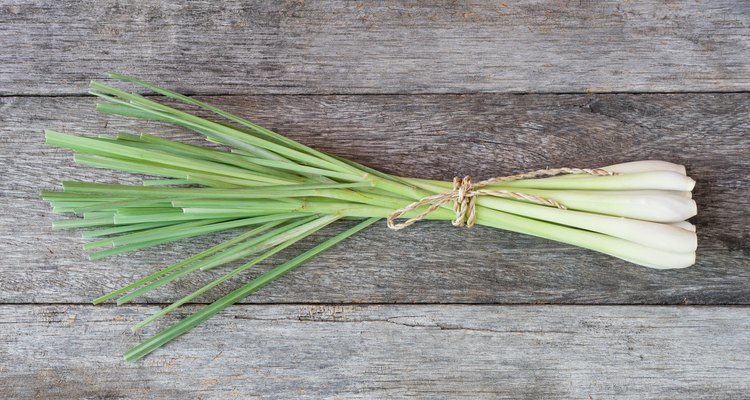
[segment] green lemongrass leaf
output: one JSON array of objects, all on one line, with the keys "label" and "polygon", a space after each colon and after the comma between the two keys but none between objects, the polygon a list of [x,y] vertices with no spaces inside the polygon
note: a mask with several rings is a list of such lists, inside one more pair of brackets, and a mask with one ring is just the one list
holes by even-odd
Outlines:
[{"label": "green lemongrass leaf", "polygon": [[116,158],[125,158],[187,169],[215,175],[222,175],[254,181],[275,184],[295,183],[284,180],[249,172],[248,170],[215,162],[185,157],[158,151],[136,148],[118,143],[99,140],[92,138],[65,134],[50,130],[45,130],[46,144],[68,148],[79,152]]},{"label": "green lemongrass leaf", "polygon": [[280,221],[309,216],[311,214],[299,213],[287,213],[283,214],[276,214],[265,216],[231,220],[219,219],[212,219],[193,221],[149,230],[107,239],[97,242],[92,242],[87,248],[101,247],[103,245],[108,245],[117,246],[136,243],[187,235],[195,236],[253,225],[261,224],[274,221]]},{"label": "green lemongrass leaf", "polygon": [[318,217],[312,216],[301,220],[291,222],[283,226],[265,234],[250,239],[244,243],[240,243],[226,249],[221,252],[194,262],[180,270],[173,271],[139,289],[124,295],[117,300],[118,305],[124,304],[136,298],[152,291],[189,273],[198,270],[205,266],[218,266],[250,255],[266,248],[258,248],[257,245],[262,244],[284,233],[316,219]]},{"label": "green lemongrass leaf", "polygon": [[91,238],[114,235],[124,233],[149,230],[149,229],[162,227],[176,224],[178,222],[155,222],[151,223],[146,223],[118,226],[109,228],[87,231],[82,232],[81,236],[84,238]]},{"label": "green lemongrass leaf", "polygon": [[54,221],[52,226],[53,230],[67,229],[80,228],[88,228],[102,226],[107,226],[114,225],[114,221],[112,217],[103,217],[105,218],[93,219],[78,219],[58,220]]},{"label": "green lemongrass leaf", "polygon": [[217,212],[226,211],[234,211],[238,209],[262,211],[292,211],[302,206],[306,201],[295,198],[289,198],[282,202],[280,201],[272,202],[265,198],[260,198],[256,199],[237,200],[231,199],[180,199],[174,200],[171,204],[179,210],[183,209],[187,207],[212,209]]},{"label": "green lemongrass leaf", "polygon": [[205,271],[248,256],[272,247],[312,230],[316,230],[340,218],[341,217],[328,215],[327,216],[317,217],[305,221],[304,225],[300,224],[293,226],[286,226],[267,236],[258,240],[254,243],[247,243],[228,250],[224,252],[215,260],[207,260],[203,265],[199,266],[200,270]]},{"label": "green lemongrass leaf", "polygon": [[137,109],[130,106],[107,102],[100,102],[96,104],[96,111],[104,113],[116,115],[143,120],[147,120],[163,122],[171,122],[148,110]]},{"label": "green lemongrass leaf", "polygon": [[[167,222],[156,222],[164,225],[142,231],[119,236],[114,238],[108,238],[84,244],[84,249],[91,249],[99,247],[129,244],[145,241],[152,241],[163,237],[170,233],[180,232],[197,227],[225,221],[227,219],[217,219],[211,220],[207,219],[205,220],[182,222],[177,221]],[[132,224],[140,226],[144,224]],[[152,224],[155,222],[146,222]],[[123,225],[127,227],[132,225]]]},{"label": "green lemongrass leaf", "polygon": [[284,219],[267,223],[212,247],[181,261],[164,268],[150,275],[140,279],[128,285],[99,297],[93,300],[93,304],[99,304],[134,289],[193,262],[199,260],[258,234],[264,231],[272,228],[284,222]]},{"label": "green lemongrass leaf", "polygon": [[124,356],[126,361],[133,362],[148,354],[177,337],[183,334],[204,321],[270,283],[317,255],[376,222],[380,218],[370,218],[351,228],[331,238],[309,250],[280,265],[212,303],[179,322],[161,331],[151,338],[130,349]]},{"label": "green lemongrass leaf", "polygon": [[[229,138],[241,141],[283,155],[284,157],[323,168],[337,170],[341,172],[348,172],[348,169],[342,167],[337,163],[333,163],[320,158],[246,133],[228,126],[204,119],[191,114],[180,111],[146,99],[139,95],[132,94],[92,81],[91,85],[92,89],[89,93],[115,103],[151,112],[165,119],[165,121],[191,129],[203,134],[210,134],[209,137],[216,135],[219,139]],[[153,102],[159,106],[152,106]],[[117,97],[110,96],[115,93]]]},{"label": "green lemongrass leaf", "polygon": [[298,191],[328,189],[342,189],[367,187],[371,184],[364,182],[318,184],[274,185],[251,188],[236,188],[232,189],[210,188],[183,188],[161,187],[149,187],[129,185],[71,181],[63,181],[64,192],[44,192],[56,198],[72,197],[83,198],[81,195],[103,198],[107,194],[120,199],[153,197],[190,198],[226,198],[241,199],[256,198],[289,197]]},{"label": "green lemongrass leaf", "polygon": [[[131,105],[127,105],[111,103],[96,103],[96,111],[105,113],[146,120],[156,121],[168,123],[174,123],[172,117],[164,117],[163,115],[143,109],[134,109]],[[206,136],[207,140],[246,151],[253,155],[271,159],[285,160],[287,159],[277,154],[233,138],[214,134],[212,131],[201,128],[198,126],[188,127]]]},{"label": "green lemongrass leaf", "polygon": [[124,132],[119,132],[116,136],[116,140],[122,141],[135,142],[143,142],[141,135]]},{"label": "green lemongrass leaf", "polygon": [[[245,158],[236,154],[229,152],[202,147],[190,145],[156,137],[156,136],[145,134],[139,135],[141,136],[119,133],[117,139],[101,138],[94,138],[96,139],[127,146],[138,149],[144,149],[157,151],[184,157],[222,163],[227,165],[241,168],[258,173],[276,178],[285,179],[290,182],[302,182],[307,180],[302,177],[265,167],[249,161]],[[140,140],[133,140],[138,137]]]},{"label": "green lemongrass leaf", "polygon": [[235,219],[255,217],[266,216],[270,214],[275,214],[278,212],[271,212],[255,210],[244,210],[230,211],[219,210],[212,212],[205,212],[200,214],[192,213],[177,213],[169,212],[140,215],[115,215],[114,220],[115,224],[126,224],[161,221],[185,221],[209,219]]},{"label": "green lemongrass leaf", "polygon": [[53,206],[52,208],[52,212],[58,214],[63,214],[72,213],[74,212],[74,208],[70,207],[60,206]]},{"label": "green lemongrass leaf", "polygon": [[113,218],[116,212],[112,211],[90,211],[92,212],[88,212],[82,213],[83,219],[86,220],[100,219],[107,218]]},{"label": "green lemongrass leaf", "polygon": [[88,254],[88,260],[93,261],[112,256],[145,248],[156,246],[162,244],[170,243],[178,240],[182,238],[175,238],[171,240],[156,240],[144,242],[137,243],[121,246],[99,251],[93,252]]},{"label": "green lemongrass leaf", "polygon": [[[107,199],[103,201],[81,201],[49,200],[50,205],[57,207],[79,208],[84,207],[91,206],[102,203],[108,202],[111,200]],[[115,201],[121,201],[120,199]]]},{"label": "green lemongrass leaf", "polygon": [[[91,202],[100,201],[123,200],[131,199],[133,197],[123,196],[118,197],[101,194],[90,193],[83,195],[79,193],[72,193],[61,191],[44,191],[40,193],[42,199],[50,202],[61,201],[87,201]],[[67,182],[73,182],[72,180]]]},{"label": "green lemongrass leaf", "polygon": [[92,213],[109,213],[115,216],[140,216],[161,213],[181,214],[182,212],[181,208],[176,208],[171,205],[171,203],[165,203],[168,205],[164,207],[121,207],[114,211],[95,211]]},{"label": "green lemongrass leaf", "polygon": [[287,248],[326,226],[335,220],[335,218],[329,218],[329,222],[315,227],[274,247],[260,256],[222,276],[192,293],[176,301],[140,322],[131,328],[134,332],[143,328],[182,305],[194,299],[202,294],[255,265],[263,261]]},{"label": "green lemongrass leaf", "polygon": [[302,151],[334,164],[338,164],[344,167],[349,167],[350,172],[359,172],[357,166],[327,154],[304,145],[243,118],[236,116],[211,105],[198,100],[133,77],[115,73],[109,73],[111,78],[140,85],[165,96],[179,100],[192,105],[205,109],[252,130],[254,132],[261,135],[269,140],[276,141],[289,147],[290,148]]},{"label": "green lemongrass leaf", "polygon": [[171,206],[171,202],[167,201],[162,198],[150,198],[148,199],[140,199],[118,200],[107,202],[97,202],[93,204],[80,207],[75,207],[75,212],[87,212],[103,210],[116,210],[120,208],[129,208],[127,207],[141,208],[147,206],[161,205],[164,206]]},{"label": "green lemongrass leaf", "polygon": [[95,260],[131,251],[163,244],[171,243],[180,240],[204,234],[203,232],[198,232],[194,229],[189,229],[189,230],[168,236],[165,236],[158,239],[136,242],[90,253],[88,258],[91,260]]},{"label": "green lemongrass leaf", "polygon": [[408,181],[400,177],[384,173],[373,168],[371,168],[361,164],[336,155],[325,153],[329,156],[352,167],[359,171],[378,177],[382,179],[389,180],[405,185],[411,185]]},{"label": "green lemongrass leaf", "polygon": [[160,186],[181,185],[195,185],[200,183],[196,181],[188,179],[145,179],[141,182],[143,186]]},{"label": "green lemongrass leaf", "polygon": [[216,175],[188,169],[176,169],[153,163],[139,161],[131,161],[102,156],[86,154],[75,154],[74,159],[78,164],[92,167],[109,169],[129,172],[191,180],[202,185],[219,188],[226,188],[242,186],[257,186],[259,182],[221,175]]},{"label": "green lemongrass leaf", "polygon": [[[199,157],[204,159],[223,163],[279,178],[285,179],[289,181],[298,182],[306,181],[308,179],[281,171],[277,168],[270,168],[260,163],[248,160],[248,158],[229,152],[206,148],[177,142],[147,134],[141,134],[143,145],[155,145],[163,149],[175,152],[182,155],[194,157]],[[287,161],[267,160],[260,158],[258,160],[273,162],[295,164]]]},{"label": "green lemongrass leaf", "polygon": [[282,226],[272,231],[237,245],[220,253],[204,259],[199,263],[192,266],[195,269],[206,270],[220,266],[233,261],[241,259],[273,246],[289,238],[297,235],[315,226],[320,223],[318,216],[311,216],[311,217]]},{"label": "green lemongrass leaf", "polygon": [[285,170],[334,178],[355,182],[362,181],[363,174],[359,174],[345,173],[318,168],[300,165],[295,163],[286,161],[268,160],[252,157],[243,157],[259,165]]}]

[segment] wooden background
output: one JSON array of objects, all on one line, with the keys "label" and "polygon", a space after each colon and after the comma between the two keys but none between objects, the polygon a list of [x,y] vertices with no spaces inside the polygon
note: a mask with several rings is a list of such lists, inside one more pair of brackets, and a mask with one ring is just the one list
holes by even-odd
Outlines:
[{"label": "wooden background", "polygon": [[[617,1],[321,2],[19,1],[0,1],[0,381],[0,398],[572,398],[577,399],[748,398],[750,383],[750,3],[743,1]],[[69,152],[43,146],[43,128],[82,133],[151,132],[195,143],[196,136],[178,129],[96,114],[86,92],[89,79],[100,79],[107,70],[131,74],[192,94],[311,145],[392,173],[447,179],[457,174],[487,177],[559,165],[596,166],[653,157],[685,164],[697,183],[698,264],[686,270],[655,271],[570,246],[491,229],[456,229],[445,223],[425,222],[396,233],[379,224],[328,252],[136,364],[126,364],[119,355],[157,329],[135,336],[127,328],[211,277],[190,277],[125,307],[88,305],[91,299],[220,240],[208,237],[94,262],[85,261],[78,232],[51,232],[51,209],[37,198],[40,190],[58,188],[62,178],[134,182],[134,177],[73,166]],[[257,270],[198,300],[208,302],[253,276]],[[167,323],[201,306],[191,304]]]}]

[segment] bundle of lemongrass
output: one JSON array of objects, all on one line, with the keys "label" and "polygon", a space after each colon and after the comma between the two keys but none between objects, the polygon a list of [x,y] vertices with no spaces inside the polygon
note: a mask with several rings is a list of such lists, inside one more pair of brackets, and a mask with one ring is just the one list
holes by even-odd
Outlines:
[{"label": "bundle of lemongrass", "polygon": [[[182,126],[205,136],[208,141],[224,145],[228,148],[191,146],[150,135],[121,134],[114,138],[73,136],[47,130],[46,143],[75,150],[75,161],[83,165],[162,177],[144,180],[142,186],[64,181],[62,192],[43,192],[43,198],[51,203],[55,212],[74,213],[82,218],[55,221],[54,228],[96,228],[83,231],[83,237],[97,239],[84,245],[94,259],[210,233],[241,228],[237,236],[94,300],[96,304],[115,298],[120,305],[191,273],[234,264],[234,269],[134,326],[138,330],[191,300],[337,220],[347,218],[362,219],[360,223],[272,269],[131,349],[124,358],[135,361],[311,258],[416,200],[452,190],[454,183],[392,176],[311,148],[207,104],[130,77],[112,74],[113,79],[134,83],[166,96],[217,114],[229,122],[211,121],[166,105],[155,100],[92,81],[90,93],[107,101],[97,105],[97,111]],[[661,161],[642,161],[604,167],[605,175],[574,174],[499,182],[482,188],[491,191],[510,192],[531,198],[552,199],[560,208],[518,197],[477,196],[475,213],[477,224],[538,236],[598,251],[644,266],[663,269],[688,267],[694,263],[696,246],[695,226],[684,220],[696,215],[696,206],[690,195],[695,182],[686,176],[684,167]],[[450,204],[442,204],[424,218],[450,221],[456,217]],[[426,204],[402,216],[408,218],[426,211]]]}]

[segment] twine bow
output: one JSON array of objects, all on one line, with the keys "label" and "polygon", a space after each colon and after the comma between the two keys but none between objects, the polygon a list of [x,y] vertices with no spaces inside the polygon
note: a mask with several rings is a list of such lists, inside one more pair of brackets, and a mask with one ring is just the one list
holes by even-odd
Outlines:
[{"label": "twine bow", "polygon": [[[473,183],[470,176],[466,176],[462,179],[454,176],[453,183],[453,190],[425,197],[402,208],[395,211],[387,217],[387,224],[390,229],[399,230],[409,226],[422,219],[452,200],[455,219],[451,222],[455,226],[465,226],[470,227],[474,226],[476,219],[476,210],[475,203],[478,196],[485,195],[523,200],[543,205],[566,209],[564,205],[553,199],[528,194],[518,191],[485,189],[481,188],[495,183],[560,175],[565,174],[587,174],[597,176],[607,176],[615,173],[602,169],[561,168],[545,169],[509,176],[497,177]],[[422,212],[402,223],[393,223],[396,219],[409,212],[429,204],[428,208]]]}]

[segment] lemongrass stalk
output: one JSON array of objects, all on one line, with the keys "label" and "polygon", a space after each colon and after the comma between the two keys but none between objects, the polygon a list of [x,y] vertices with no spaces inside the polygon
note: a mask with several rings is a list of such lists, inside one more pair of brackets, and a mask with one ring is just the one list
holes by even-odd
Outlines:
[{"label": "lemongrass stalk", "polygon": [[[659,237],[659,242],[643,244],[605,234],[591,232],[498,211],[485,207],[477,207],[478,223],[498,228],[547,238],[595,250],[639,264],[656,268],[684,268],[695,262],[691,251],[666,251],[652,246],[664,248],[670,245],[680,249],[693,247],[694,239],[690,233],[684,230],[688,237],[681,241],[670,236]],[[326,204],[309,203],[304,209],[309,212],[335,213],[337,215],[354,217],[373,216],[384,217],[392,213],[391,209],[366,205]],[[449,210],[441,209],[435,213],[428,215],[426,219],[452,219],[453,215]],[[621,234],[637,240],[635,233],[627,232]],[[547,207],[533,206],[553,211],[558,209]],[[414,211],[404,216],[409,217],[418,213]],[[630,251],[639,252],[635,256],[628,253]],[[663,224],[652,224],[657,228]],[[671,234],[675,232],[669,230],[665,233]],[[199,211],[186,209],[186,212]],[[619,227],[606,229],[619,230]]]},{"label": "lemongrass stalk", "polygon": [[220,139],[227,138],[233,139],[265,149],[301,163],[308,163],[314,166],[345,172],[349,171],[338,164],[326,161],[317,157],[246,133],[233,128],[186,113],[147,99],[141,96],[129,93],[92,81],[90,93],[114,103],[133,108],[137,110],[146,111],[157,116],[166,122],[170,122]]},{"label": "lemongrass stalk", "polygon": [[102,218],[98,219],[92,220],[77,219],[59,220],[53,221],[52,228],[54,230],[68,229],[79,228],[88,228],[102,226],[107,226],[114,225],[113,218]]},{"label": "lemongrass stalk", "polygon": [[602,233],[627,240],[657,249],[676,252],[693,252],[697,246],[697,239],[695,234],[669,225],[651,222],[570,210],[564,210],[554,207],[526,203],[494,197],[485,196],[477,199],[477,204],[497,210],[541,220]]},{"label": "lemongrass stalk", "polygon": [[151,223],[147,223],[127,225],[88,231],[83,231],[80,235],[84,238],[92,238],[104,236],[107,236],[137,231],[141,231],[175,224],[177,222],[155,222]]},{"label": "lemongrass stalk", "polygon": [[303,191],[311,190],[306,195],[315,196],[319,194],[314,190],[327,189],[356,188],[370,186],[369,182],[319,184],[289,185],[279,185],[250,188],[237,188],[231,189],[209,188],[152,187],[72,181],[63,181],[64,192],[44,192],[53,198],[76,198],[84,194],[93,199],[111,196],[118,200],[126,200],[134,197],[139,199],[148,197],[165,198],[230,198],[239,199],[285,197],[290,197]]},{"label": "lemongrass stalk", "polygon": [[282,221],[306,216],[310,214],[288,213],[283,214],[275,214],[267,216],[247,218],[232,220],[216,220],[194,221],[172,225],[165,227],[152,229],[126,235],[110,238],[88,243],[84,248],[88,249],[110,245],[117,246],[161,239],[188,234],[195,235],[201,235],[231,229],[277,221]]},{"label": "lemongrass stalk", "polygon": [[656,249],[626,240],[595,232],[572,228],[551,223],[518,216],[481,207],[477,211],[477,223],[496,228],[535,236],[569,244],[593,250],[632,262],[632,263],[657,269],[663,269],[686,268],[695,263],[695,252],[673,252]]},{"label": "lemongrass stalk", "polygon": [[235,244],[231,247],[224,249],[220,252],[193,262],[180,270],[172,271],[136,290],[126,294],[117,299],[117,304],[122,305],[192,272],[208,265],[213,267],[225,264],[230,262],[253,254],[266,248],[267,247],[257,247],[273,239],[278,235],[311,223],[316,223],[315,216],[295,221],[272,231],[250,239],[242,243]]},{"label": "lemongrass stalk", "polygon": [[495,185],[490,185],[486,188],[527,188],[550,189],[583,190],[662,190],[691,191],[695,185],[695,181],[688,177],[672,171],[652,171],[646,172],[608,176],[568,175],[563,175],[546,178],[511,181]]},{"label": "lemongrass stalk", "polygon": [[[627,240],[595,232],[591,232],[538,220],[515,215],[483,207],[477,207],[477,223],[493,227],[550,239],[602,252],[641,265],[659,269],[670,268],[685,268],[695,263],[695,252],[673,252],[657,249]],[[418,188],[392,182],[385,182],[374,180],[375,185],[417,199],[424,197],[426,192]],[[663,172],[673,177],[680,175],[672,172]],[[604,176],[600,179],[621,177],[619,176]],[[361,209],[355,209],[351,216],[355,216]],[[374,208],[369,210],[374,215],[378,210]],[[659,171],[646,174],[660,174]],[[447,211],[445,206],[441,211]]]},{"label": "lemongrass stalk", "polygon": [[[84,244],[84,249],[91,249],[101,247],[129,244],[141,241],[149,241],[161,238],[171,233],[182,232],[189,229],[224,221],[227,221],[223,219],[210,220],[181,222],[169,222],[163,223],[164,225],[119,236],[112,238],[106,238]],[[129,226],[136,225],[141,226],[145,223],[138,224],[124,225]],[[144,224],[155,223],[149,222]]]},{"label": "lemongrass stalk", "polygon": [[591,191],[587,192],[583,191],[522,189],[523,193],[553,199],[561,203],[569,209],[657,222],[674,222],[684,220],[695,216],[697,212],[697,205],[694,201],[681,195],[671,193],[683,193],[674,191],[647,191],[619,192],[614,194],[609,192]]},{"label": "lemongrass stalk", "polygon": [[109,202],[96,202],[92,204],[79,207],[73,207],[74,212],[79,213],[97,211],[106,211],[108,210],[115,211],[120,208],[140,208],[154,206],[165,206],[163,205],[171,206],[171,202],[158,198],[149,198],[145,199],[139,199],[117,200]]},{"label": "lemongrass stalk", "polygon": [[109,202],[112,200],[106,199],[101,200],[91,201],[75,201],[59,200],[57,201],[53,200],[49,200],[50,205],[54,207],[62,207],[67,208],[76,209],[93,205],[98,204],[104,202]]},{"label": "lemongrass stalk", "polygon": [[[527,194],[556,200],[568,208],[581,211],[588,211],[608,215],[619,216],[657,222],[671,222],[685,220],[697,214],[697,204],[690,199],[690,192],[666,190],[599,191],[524,188],[512,190]],[[449,182],[410,180],[413,182],[428,189],[447,191],[452,189],[453,184]]]},{"label": "lemongrass stalk", "polygon": [[284,222],[282,219],[278,221],[272,221],[237,236],[174,264],[160,270],[150,275],[140,279],[128,285],[94,299],[92,304],[98,304],[103,302],[139,287],[176,270],[240,242],[274,227]]},{"label": "lemongrass stalk", "polygon": [[[615,191],[622,190],[654,190],[691,191],[695,185],[695,181],[688,177],[672,171],[651,171],[608,176],[594,176],[583,174],[560,175],[546,178],[528,179],[504,182],[486,186],[487,189],[535,188],[540,189],[565,190]],[[444,182],[427,180],[404,178],[408,182],[431,190],[443,187]]]},{"label": "lemongrass stalk", "polygon": [[[359,172],[363,170],[356,164],[311,148],[243,118],[238,117],[213,106],[198,100],[138,79],[120,74],[110,73],[109,76],[114,79],[137,84],[161,94],[210,111],[252,130],[253,132],[258,134],[269,140],[278,142],[290,148],[304,152],[328,162],[338,165],[352,172]],[[267,159],[274,159],[271,157],[263,157]]]},{"label": "lemongrass stalk", "polygon": [[[394,209],[389,207],[382,207],[373,205],[342,202],[335,202],[307,201],[302,206],[290,208],[290,211],[311,213],[316,214],[323,214],[338,215],[344,217],[357,217],[362,218],[377,217],[384,218],[391,214]],[[185,207],[183,210],[186,216],[197,218],[203,215],[215,215],[221,211],[225,215],[230,215],[241,216],[255,211],[251,209],[245,210],[239,208],[235,209],[231,209],[213,208],[199,208]],[[442,208],[424,217],[427,219],[444,220],[452,220],[456,215],[450,210],[446,208]],[[406,213],[403,217],[412,217],[419,213],[422,209]]]},{"label": "lemongrass stalk", "polygon": [[[89,202],[104,201],[123,200],[132,199],[132,196],[117,196],[89,193],[84,194],[61,191],[44,191],[40,193],[42,199],[53,203],[59,201],[74,201]],[[90,182],[77,182],[83,184],[90,184]],[[64,188],[65,181],[62,182]],[[127,185],[119,185],[123,187]],[[68,182],[76,182],[74,181],[67,181]]]},{"label": "lemongrass stalk", "polygon": [[[174,124],[173,117],[165,117],[147,108],[134,108],[131,104],[116,102],[118,103],[97,103],[95,108],[98,112],[149,121],[155,121]],[[246,151],[254,155],[265,157],[271,159],[286,159],[279,155],[254,145],[224,136],[217,136],[211,131],[200,128],[199,126],[189,128],[205,136],[206,140],[212,142],[219,144],[226,145]],[[91,89],[89,93],[94,94]],[[109,96],[98,96],[104,98]]]},{"label": "lemongrass stalk", "polygon": [[318,225],[313,228],[287,240],[274,247],[260,256],[255,258],[249,262],[244,264],[186,296],[163,308],[132,327],[134,332],[143,328],[182,305],[196,298],[211,289],[257,264],[287,248],[326,226],[337,219],[335,218],[327,218],[327,223]]},{"label": "lemongrass stalk", "polygon": [[168,153],[144,149],[139,149],[117,143],[102,141],[90,138],[65,134],[46,129],[45,133],[46,143],[53,146],[64,147],[88,154],[129,159],[155,163],[173,167],[187,168],[201,173],[219,175],[272,184],[287,184],[295,182],[250,172],[245,169],[216,162],[184,157]]},{"label": "lemongrass stalk", "polygon": [[124,253],[130,252],[141,249],[169,243],[179,240],[181,238],[173,238],[175,239],[156,240],[132,244],[111,248],[90,253],[86,257],[91,261],[95,261],[104,258]]},{"label": "lemongrass stalk", "polygon": [[264,216],[279,213],[253,210],[243,212],[224,212],[204,213],[200,215],[194,215],[183,213],[166,212],[141,215],[115,215],[114,220],[114,224],[127,224],[160,221],[190,221],[206,219],[234,219]]},{"label": "lemongrass stalk", "polygon": [[[275,168],[270,168],[251,161],[246,157],[239,156],[230,152],[222,151],[181,143],[147,134],[141,134],[139,137],[141,141],[138,145],[155,145],[164,151],[175,152],[182,155],[193,157],[197,157],[208,160],[224,163],[238,167],[247,169],[259,173],[268,174],[291,181],[300,182],[308,181],[305,178],[281,171]],[[273,161],[280,162],[278,160]]]},{"label": "lemongrass stalk", "polygon": [[307,251],[265,273],[239,288],[177,323],[161,331],[149,339],[130,349],[124,356],[125,360],[131,362],[138,360],[164,344],[181,335],[226,308],[239,301],[287,273],[317,255],[378,221],[380,218],[370,218],[347,230],[329,239]]},{"label": "lemongrass stalk", "polygon": [[219,254],[213,259],[207,259],[196,267],[202,271],[206,271],[236,260],[240,259],[275,246],[291,238],[314,231],[340,218],[341,217],[330,215],[319,217],[314,216],[304,220],[299,223],[291,224],[254,240],[234,247]]},{"label": "lemongrass stalk", "polygon": [[188,179],[145,179],[141,182],[143,186],[161,186],[182,185],[195,185],[200,183],[196,181]]},{"label": "lemongrass stalk", "polygon": [[[172,242],[200,235],[207,234],[206,230],[202,230],[199,228],[193,228],[175,233],[162,236],[156,239],[146,240],[139,241],[117,246],[112,248],[89,253],[89,259],[94,260],[122,253],[139,249]],[[295,217],[291,215],[284,215],[282,219]],[[221,229],[215,228],[213,231],[229,229],[225,227]],[[277,216],[271,216],[277,219]],[[260,223],[265,221],[261,220]]]},{"label": "lemongrass stalk", "polygon": [[85,154],[76,154],[73,159],[77,164],[87,166],[136,173],[174,178],[195,183],[218,188],[247,187],[260,186],[258,181],[213,174],[187,169],[171,168],[151,163],[141,162],[136,162],[114,158]]},{"label": "lemongrass stalk", "polygon": [[[211,217],[206,220],[212,223],[193,228],[159,235],[160,238],[169,238],[176,237],[185,238],[241,227],[279,220],[285,220],[309,216],[309,213],[300,213],[291,212],[287,213],[264,213],[257,216],[253,216],[254,213],[245,213],[236,218],[233,216],[229,219],[215,219]],[[120,244],[117,237],[111,240],[116,244]],[[133,242],[132,238],[125,239],[129,243]],[[203,221],[195,217],[194,220]],[[143,238],[139,238],[138,241],[143,241]],[[155,217],[156,220],[161,217]]]}]

